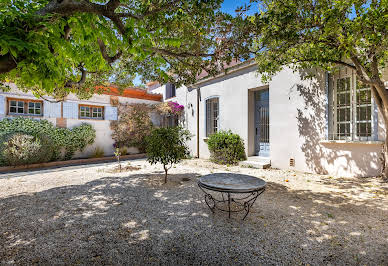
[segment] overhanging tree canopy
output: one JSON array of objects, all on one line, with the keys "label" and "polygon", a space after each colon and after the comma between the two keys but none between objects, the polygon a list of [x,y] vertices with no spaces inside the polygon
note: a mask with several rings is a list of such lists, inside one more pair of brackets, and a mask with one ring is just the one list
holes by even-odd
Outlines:
[{"label": "overhanging tree canopy", "polygon": [[126,85],[132,81],[135,73],[141,75],[144,80],[159,80],[165,82],[172,78],[169,73],[174,73],[178,83],[192,83],[197,73],[204,69],[211,73],[215,71],[215,61],[224,55],[218,52],[216,38],[216,23],[223,20],[221,14],[216,11],[220,6],[221,0],[189,0],[185,1],[169,0],[113,0],[105,1],[83,0],[5,0],[0,2],[0,81],[12,81],[17,83],[19,87],[31,89],[38,94],[47,94],[59,97],[73,91],[81,96],[91,95],[89,87],[113,78],[116,83],[122,83]]}]

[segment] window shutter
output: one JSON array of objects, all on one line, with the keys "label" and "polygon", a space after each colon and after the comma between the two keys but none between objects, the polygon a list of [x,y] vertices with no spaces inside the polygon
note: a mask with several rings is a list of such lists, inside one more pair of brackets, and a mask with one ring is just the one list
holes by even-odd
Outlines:
[{"label": "window shutter", "polygon": [[5,102],[5,97],[1,95],[0,96],[0,115],[5,115],[5,105],[6,107]]},{"label": "window shutter", "polygon": [[64,118],[73,119],[78,119],[78,104],[74,102],[63,102],[63,116]]},{"label": "window shutter", "polygon": [[171,90],[171,97],[175,97],[176,95],[176,88],[174,84],[170,84]]},{"label": "window shutter", "polygon": [[171,96],[171,87],[170,83],[167,83],[166,86],[166,99],[170,98]]},{"label": "window shutter", "polygon": [[61,117],[61,104],[60,102],[56,103],[53,103],[48,101],[44,101],[43,107],[44,111],[44,117],[53,118]]},{"label": "window shutter", "polygon": [[108,106],[106,107],[105,108],[105,120],[111,120],[115,121],[119,118],[118,117],[117,107],[112,106]]}]

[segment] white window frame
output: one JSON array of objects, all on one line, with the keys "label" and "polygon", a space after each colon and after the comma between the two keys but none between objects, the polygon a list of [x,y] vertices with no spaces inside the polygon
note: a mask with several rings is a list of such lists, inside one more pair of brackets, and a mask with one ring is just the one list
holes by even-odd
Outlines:
[{"label": "white window frame", "polygon": [[[372,95],[371,94],[370,113],[370,120],[360,121],[357,120],[357,109],[358,105],[357,100],[357,80],[356,73],[352,70],[347,69],[343,68],[338,73],[333,76],[332,99],[331,98],[332,103],[331,114],[333,126],[332,124],[331,134],[330,140],[360,141],[368,141],[375,140],[376,136],[376,127],[375,123],[377,123],[376,119],[374,118],[375,114],[375,107]],[[338,95],[337,90],[337,84],[339,80],[350,78],[350,117],[349,136],[339,136],[338,127],[339,124],[346,124],[342,122],[338,122],[337,117],[337,99]],[[357,123],[361,122],[370,122],[370,136],[358,136],[358,132]],[[369,89],[365,86],[360,90],[367,90]],[[361,104],[365,106],[370,104]]]},{"label": "white window frame", "polygon": [[[218,96],[213,96],[206,99],[205,100],[205,136],[208,137],[212,134],[217,133],[220,129],[220,97]],[[208,103],[211,102],[216,101],[217,99],[217,117],[214,117],[214,105],[212,104],[210,108],[210,113],[209,115]],[[217,126],[215,127],[213,122],[217,122]],[[209,117],[210,121],[207,121]],[[210,129],[209,126],[213,128]]]}]

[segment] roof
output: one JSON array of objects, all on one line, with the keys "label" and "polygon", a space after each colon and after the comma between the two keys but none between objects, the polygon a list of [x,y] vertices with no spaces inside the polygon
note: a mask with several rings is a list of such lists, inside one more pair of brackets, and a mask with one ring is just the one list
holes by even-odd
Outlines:
[{"label": "roof", "polygon": [[[256,63],[254,59],[249,59],[243,62],[239,61],[233,61],[229,64],[225,66],[224,64],[224,71],[215,76],[211,76],[205,74],[207,74],[205,71],[204,75],[202,72],[197,78],[197,82],[193,85],[196,85],[227,75],[239,70],[255,65]],[[202,76],[200,75],[203,74]]]},{"label": "roof", "polygon": [[[255,60],[252,58],[245,61],[241,61],[237,59],[232,60],[230,63],[223,63],[223,67],[224,71],[215,76],[211,76],[204,70],[199,74],[196,76],[197,81],[194,85],[202,83],[222,76],[227,75],[238,70],[255,65]],[[147,85],[148,89],[153,90],[153,86],[160,83],[156,81],[151,81],[147,83]]]},{"label": "roof", "polygon": [[99,92],[106,95],[120,96],[123,97],[140,99],[156,101],[162,101],[163,96],[160,94],[152,94],[147,92],[146,90],[137,88],[126,88],[122,90],[114,86],[96,86],[96,89],[101,91]]}]

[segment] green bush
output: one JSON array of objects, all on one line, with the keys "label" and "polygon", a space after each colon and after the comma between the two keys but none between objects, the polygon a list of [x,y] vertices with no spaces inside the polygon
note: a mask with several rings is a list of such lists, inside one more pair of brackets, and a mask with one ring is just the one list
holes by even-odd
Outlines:
[{"label": "green bush", "polygon": [[245,150],[243,141],[238,134],[235,134],[230,131],[220,131],[210,136],[207,142],[208,146],[211,156],[211,160],[216,163],[221,164],[237,164],[238,162],[246,159]]},{"label": "green bush", "polygon": [[190,133],[180,127],[168,127],[166,128],[157,128],[152,131],[150,135],[146,137],[146,142],[147,144],[146,149],[147,159],[149,163],[153,164],[160,163],[163,165],[165,173],[165,184],[167,181],[167,177],[168,171],[172,166],[174,164],[178,163],[189,155],[189,150],[186,143],[191,137]]},{"label": "green bush", "polygon": [[[47,161],[62,160],[67,160],[72,158],[75,152],[83,150],[88,144],[92,144],[94,142],[96,135],[95,131],[91,125],[87,124],[81,124],[80,126],[69,129],[55,127],[52,123],[46,120],[41,120],[19,117],[15,119],[4,119],[0,121],[0,140],[3,140],[9,136],[16,133],[22,133],[33,136],[42,141],[47,141],[45,139],[50,142],[50,147],[52,147],[53,152],[46,155]],[[5,150],[1,146],[7,144],[3,141],[0,145],[0,150]],[[0,154],[0,165],[4,159],[1,159],[5,155]]]},{"label": "green bush", "polygon": [[4,144],[0,146],[1,159],[5,165],[17,166],[20,165],[26,165],[36,163],[40,163],[49,161],[53,154],[53,150],[52,143],[49,139],[43,136],[35,136],[23,133],[15,133],[3,136],[1,143]]}]

